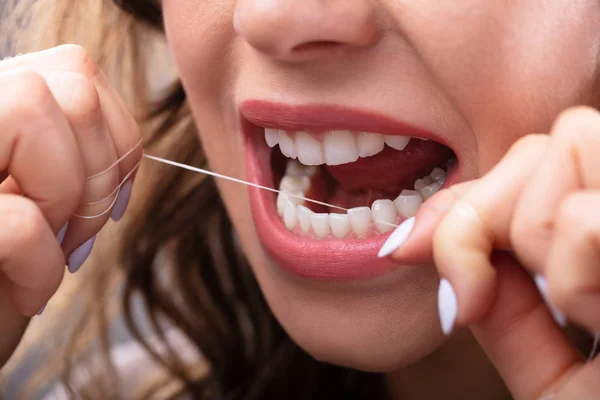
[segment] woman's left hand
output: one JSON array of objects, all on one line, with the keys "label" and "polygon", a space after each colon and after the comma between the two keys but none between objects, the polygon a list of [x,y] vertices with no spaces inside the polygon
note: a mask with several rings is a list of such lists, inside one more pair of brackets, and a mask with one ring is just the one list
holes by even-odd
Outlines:
[{"label": "woman's left hand", "polygon": [[[586,108],[576,108],[567,111],[558,118],[549,135],[529,135],[518,141],[495,168],[482,178],[441,192],[430,200],[431,207],[424,207],[416,217],[417,223],[407,242],[432,243],[418,247],[417,254],[408,254],[410,246],[402,246],[391,256],[399,261],[433,258],[442,279],[438,300],[443,330],[449,333],[455,325],[469,325],[516,399],[559,398],[569,399],[600,398],[600,359],[584,364],[585,359],[568,341],[559,326],[565,322],[564,318],[593,332],[600,332],[600,112]],[[419,227],[419,218],[445,207],[450,210],[423,219],[425,227]],[[427,231],[433,232],[433,240],[422,240]],[[535,285],[529,274],[535,276]]]}]

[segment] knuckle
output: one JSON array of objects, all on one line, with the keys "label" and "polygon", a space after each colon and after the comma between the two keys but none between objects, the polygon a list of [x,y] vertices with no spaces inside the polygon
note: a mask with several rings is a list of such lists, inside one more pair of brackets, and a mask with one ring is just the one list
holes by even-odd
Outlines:
[{"label": "knuckle", "polygon": [[65,99],[65,106],[70,117],[75,124],[90,123],[97,124],[101,114],[101,105],[99,95],[96,88],[86,75],[69,71],[63,71],[57,83],[69,94]]},{"label": "knuckle", "polygon": [[72,72],[77,72],[89,77],[96,75],[98,73],[99,69],[96,63],[85,48],[79,45],[73,44],[65,44],[67,45],[62,45],[56,48],[56,51],[67,60],[72,69]]},{"label": "knuckle", "polygon": [[44,78],[40,75],[34,72],[28,71],[22,71],[15,74],[13,81],[12,79],[11,97],[8,101],[8,106],[5,110],[14,118],[26,120],[35,120],[44,119],[48,113],[55,105],[55,100]]},{"label": "knuckle", "polygon": [[596,110],[588,106],[575,106],[562,111],[557,118],[552,129],[553,136],[562,137],[564,136],[571,137],[575,134],[579,134],[589,132],[592,127],[600,127],[600,113]]},{"label": "knuckle", "polygon": [[16,251],[20,250],[31,251],[32,248],[43,239],[46,232],[46,222],[41,212],[34,202],[25,198],[12,198],[5,202],[3,213],[3,222],[4,228],[1,235],[6,248]]},{"label": "knuckle", "polygon": [[564,270],[561,274],[559,279],[549,280],[548,287],[548,295],[553,304],[555,304],[560,310],[567,311],[570,309],[570,305],[577,297],[577,295],[585,290],[582,284],[572,272],[568,270]]},{"label": "knuckle", "polygon": [[517,218],[513,220],[510,226],[509,235],[510,242],[516,247],[520,243],[526,242],[526,238],[531,234],[531,225],[530,221],[527,221],[523,218]]},{"label": "knuckle", "polygon": [[590,217],[590,205],[591,203],[584,193],[576,193],[568,196],[560,205],[556,215],[556,228],[559,237],[568,237],[572,241],[593,248],[597,247],[598,238],[600,237],[600,228],[597,224],[597,220]]},{"label": "knuckle", "polygon": [[509,149],[508,154],[512,153],[519,152],[544,145],[548,139],[547,135],[541,134],[529,134],[524,136],[523,136],[516,140]]},{"label": "knuckle", "polygon": [[580,200],[578,196],[573,194],[566,197],[559,206],[556,217],[556,225],[559,230],[571,230],[572,227],[577,227],[577,231],[588,228],[589,216],[584,215],[587,213],[582,213],[582,205],[580,204]]}]

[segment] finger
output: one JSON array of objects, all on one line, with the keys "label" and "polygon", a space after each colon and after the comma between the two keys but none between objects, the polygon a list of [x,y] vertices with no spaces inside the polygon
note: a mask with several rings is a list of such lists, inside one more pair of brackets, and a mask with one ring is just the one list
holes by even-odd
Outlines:
[{"label": "finger", "polygon": [[[78,73],[87,77],[96,87],[106,122],[107,129],[113,140],[118,157],[121,157],[139,144],[141,137],[139,127],[122,99],[110,84],[106,76],[90,56],[85,49],[77,45],[63,45],[54,48],[13,58],[0,62],[0,73],[17,68],[22,68],[49,71],[69,71]],[[140,163],[143,148],[139,147],[119,164],[118,168],[121,178],[127,176],[134,167]]]},{"label": "finger", "polygon": [[552,400],[590,399],[598,398],[598,393],[600,393],[600,379],[597,378],[600,376],[600,356],[594,360],[582,366],[563,378],[556,388],[552,388],[541,398]]},{"label": "finger", "polygon": [[496,300],[486,316],[471,327],[476,338],[500,374],[515,399],[539,399],[542,394],[548,392],[561,383],[579,367],[582,358],[555,323],[528,275],[511,256],[504,255],[495,255],[492,260],[497,273]]},{"label": "finger", "polygon": [[[0,73],[3,69],[26,68],[42,68],[41,73],[50,78],[50,85],[58,98],[65,99],[63,106],[69,119],[83,121],[78,126],[106,134],[98,135],[80,128],[76,132],[81,143],[82,137],[89,148],[94,148],[93,140],[94,136],[102,136],[110,140],[110,146],[98,147],[96,159],[109,153],[113,155],[110,159],[111,163],[105,163],[104,169],[97,168],[92,160],[87,170],[86,191],[84,203],[70,222],[63,246],[67,254],[83,243],[93,244],[93,240],[87,240],[100,230],[110,216],[118,220],[125,209],[134,176],[134,170],[140,162],[142,153],[139,129],[135,120],[120,97],[111,86],[106,77],[84,49],[75,45],[65,45],[48,50],[11,59],[0,64]],[[74,82],[76,75],[86,77],[96,90],[92,92],[86,85]],[[74,91],[85,100],[79,104],[70,99]],[[98,110],[102,112],[102,121],[91,122],[99,118],[86,119],[81,117],[99,115]],[[115,186],[115,180],[124,186],[120,188]],[[81,153],[86,157],[86,152],[84,147]],[[80,89],[73,90],[74,85]],[[113,163],[122,158],[121,162]]]},{"label": "finger", "polygon": [[[511,230],[511,238],[522,262],[529,268],[537,272],[543,273],[545,262],[552,242],[551,238],[555,223],[554,219],[564,199],[574,191],[586,188],[600,188],[600,141],[600,114],[593,109],[581,107],[569,110],[560,116],[551,132],[552,138],[547,151],[533,175],[529,185],[524,189],[520,203],[515,214],[515,221]],[[589,210],[595,211],[597,206]]]},{"label": "finger", "polygon": [[69,222],[69,226],[63,241],[63,248],[66,254],[70,254],[76,247],[85,242],[100,231],[110,216],[109,211],[118,193],[119,179],[119,172],[117,168],[107,169],[117,161],[117,154],[113,140],[106,127],[103,111],[98,93],[96,88],[89,78],[79,73],[67,71],[41,72],[58,103],[68,119],[79,148],[85,172],[86,178],[102,173],[93,179],[86,179],[81,202],[74,214],[82,216],[99,216],[95,218],[72,218]]},{"label": "finger", "polygon": [[[390,236],[386,245],[390,244],[390,250],[383,250],[382,255],[387,256],[390,251],[394,250],[389,256],[395,261],[402,263],[413,265],[429,265],[433,264],[433,238],[435,230],[440,221],[445,217],[453,204],[462,197],[471,187],[477,183],[477,179],[473,181],[465,182],[453,186],[449,189],[443,189],[430,198],[419,208],[410,231],[406,232],[405,223],[401,224]],[[400,240],[396,240],[399,236]]]},{"label": "finger", "polygon": [[573,321],[578,323],[593,332],[600,332],[600,264],[600,215],[597,211],[600,200],[600,190],[574,193],[568,196],[562,203],[555,219],[554,232],[545,268],[545,272],[548,285],[548,293],[552,302]]},{"label": "finger", "polygon": [[0,195],[0,214],[3,220],[0,226],[0,276],[2,280],[2,291],[11,301],[16,311],[26,316],[33,316],[44,306],[57,289],[62,279],[65,262],[64,256],[57,242],[56,237],[41,211],[34,202],[21,196],[9,195]]},{"label": "finger", "polygon": [[510,225],[516,204],[530,173],[545,150],[548,136],[532,135],[517,142],[495,168],[491,171],[466,193],[462,199],[457,201],[439,225],[434,235],[434,254],[435,264],[441,276],[448,281],[457,298],[457,313],[447,320],[444,325],[446,329],[451,329],[455,322],[462,324],[469,324],[483,317],[493,302],[495,294],[496,272],[489,259],[493,249],[510,249],[509,235]]},{"label": "finger", "polygon": [[69,123],[49,89],[44,79],[36,73],[20,71],[0,75],[0,85],[3,89],[3,96],[0,96],[0,128],[3,133],[3,146],[0,150],[0,171],[7,171],[18,184],[24,195],[36,202],[46,217],[53,231],[57,233],[69,218],[79,204],[83,189],[83,168],[77,145],[72,133]]}]

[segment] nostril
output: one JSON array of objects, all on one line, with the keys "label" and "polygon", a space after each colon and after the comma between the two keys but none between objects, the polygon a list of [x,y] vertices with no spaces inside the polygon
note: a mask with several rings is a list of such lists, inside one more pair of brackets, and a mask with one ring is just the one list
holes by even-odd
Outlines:
[{"label": "nostril", "polygon": [[291,50],[292,53],[301,53],[310,51],[321,50],[327,50],[342,46],[344,45],[340,42],[334,41],[310,41],[312,42],[307,42],[294,46]]}]

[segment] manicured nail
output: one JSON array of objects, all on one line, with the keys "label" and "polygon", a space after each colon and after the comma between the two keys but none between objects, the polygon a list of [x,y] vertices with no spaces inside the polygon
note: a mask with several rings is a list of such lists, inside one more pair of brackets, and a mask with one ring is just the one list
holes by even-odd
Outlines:
[{"label": "manicured nail", "polygon": [[442,330],[445,335],[449,335],[453,330],[457,315],[457,299],[456,294],[450,282],[446,279],[441,279],[438,294],[438,308]]},{"label": "manicured nail", "polygon": [[62,245],[63,242],[65,237],[68,226],[68,223],[66,223],[60,230],[57,235],[57,240],[59,245]]},{"label": "manicured nail", "polygon": [[132,182],[133,181],[129,180],[125,183],[124,183],[120,190],[111,215],[111,219],[115,221],[119,221],[123,216],[127,208],[131,194],[132,188]]},{"label": "manicured nail", "polygon": [[560,327],[564,327],[567,325],[567,321],[566,317],[550,300],[548,294],[547,281],[545,277],[540,274],[536,274],[534,278],[535,283],[546,304],[552,315],[555,321]]},{"label": "manicured nail", "polygon": [[47,304],[46,304],[38,311],[37,315],[39,316],[42,315],[42,314],[46,308]]},{"label": "manicured nail", "polygon": [[72,252],[68,259],[68,267],[69,271],[73,274],[78,271],[89,256],[93,248],[96,236],[94,236]]},{"label": "manicured nail", "polygon": [[400,224],[389,237],[380,250],[377,257],[382,258],[388,256],[392,253],[398,248],[405,243],[409,236],[413,228],[415,221],[415,217],[411,217]]}]

